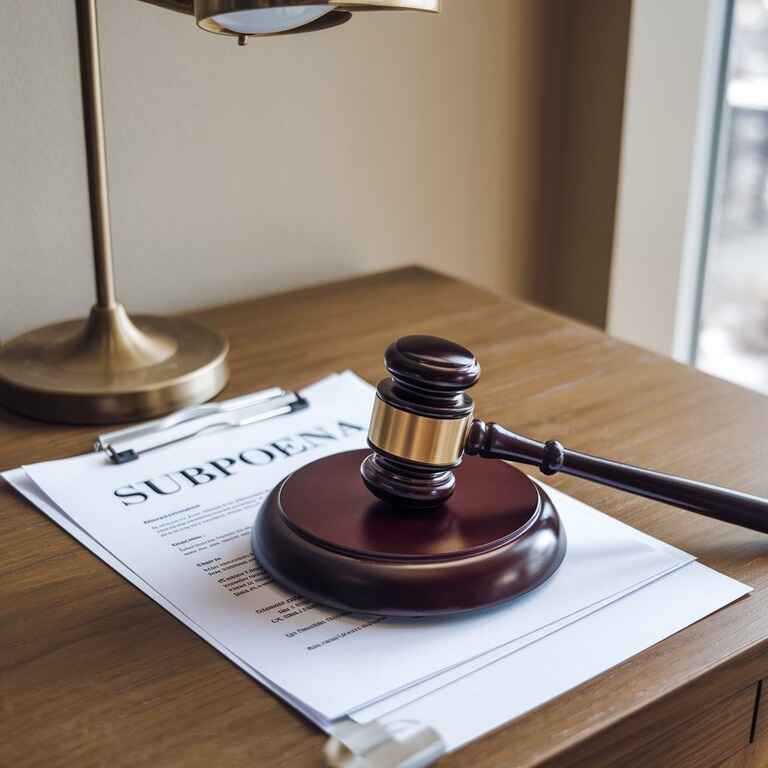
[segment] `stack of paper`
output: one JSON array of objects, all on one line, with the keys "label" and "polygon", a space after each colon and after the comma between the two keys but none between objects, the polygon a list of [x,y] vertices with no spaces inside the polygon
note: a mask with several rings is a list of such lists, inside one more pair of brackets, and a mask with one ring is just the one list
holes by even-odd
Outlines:
[{"label": "stack of paper", "polygon": [[[404,621],[342,614],[290,594],[272,582],[251,554],[249,537],[254,516],[267,493],[282,477],[309,461],[332,452],[364,447],[373,389],[350,372],[327,378],[303,392],[311,404],[307,410],[259,424],[207,435],[142,456],[138,461],[115,466],[99,453],[28,466],[4,474],[8,482],[68,532],[233,661],[330,733],[339,724],[416,720],[433,726],[451,750],[603,671],[748,592],[749,588],[693,562],[694,558],[625,525],[549,487],[568,534],[568,552],[559,572],[541,587],[501,608],[454,618]],[[472,696],[471,712],[459,705]]]}]

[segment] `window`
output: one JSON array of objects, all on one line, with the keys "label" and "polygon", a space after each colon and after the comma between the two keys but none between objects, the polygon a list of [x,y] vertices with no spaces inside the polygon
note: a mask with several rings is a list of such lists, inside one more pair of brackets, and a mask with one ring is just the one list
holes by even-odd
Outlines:
[{"label": "window", "polygon": [[734,0],[729,43],[725,52],[726,77],[721,95],[722,100],[714,170],[709,232],[702,266],[693,350],[694,362],[703,370],[768,394],[768,0]]}]

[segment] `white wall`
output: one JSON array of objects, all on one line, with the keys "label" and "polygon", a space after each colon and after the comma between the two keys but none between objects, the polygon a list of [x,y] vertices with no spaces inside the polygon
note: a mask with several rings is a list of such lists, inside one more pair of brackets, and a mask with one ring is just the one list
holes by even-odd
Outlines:
[{"label": "white wall", "polygon": [[[559,5],[531,0],[445,0],[442,15],[364,13],[336,30],[250,42],[248,47],[198,31],[190,18],[127,0],[100,0],[108,151],[118,295],[131,311],[171,311],[235,299],[405,263],[424,262],[504,291],[535,297],[538,267],[546,258],[548,182],[540,170],[552,146],[549,114],[558,64],[547,35]],[[0,14],[0,340],[46,322],[84,314],[93,299],[74,9],[70,0],[2,0]]]}]

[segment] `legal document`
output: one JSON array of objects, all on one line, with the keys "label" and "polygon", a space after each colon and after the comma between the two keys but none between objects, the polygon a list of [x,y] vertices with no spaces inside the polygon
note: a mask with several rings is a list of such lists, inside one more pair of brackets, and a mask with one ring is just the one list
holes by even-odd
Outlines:
[{"label": "legal document", "polygon": [[[378,721],[384,724],[411,721],[427,723],[441,735],[446,751],[454,750],[615,666],[745,595],[751,589],[698,563],[693,562],[614,601],[583,620],[571,623],[537,643],[527,645],[518,652],[494,656],[468,666],[464,674],[451,683],[401,705],[377,713]],[[372,711],[352,716],[361,722],[370,722]]]},{"label": "legal document", "polygon": [[[271,421],[208,435],[142,456],[138,461],[120,465],[110,464],[103,454],[91,454],[28,466],[5,474],[7,480],[46,514],[234,662],[325,729],[347,715],[361,724],[379,718],[422,715],[427,707],[448,709],[470,679],[495,687],[487,670],[515,659],[534,665],[540,649],[567,630],[591,634],[590,620],[689,569],[694,558],[548,487],[568,533],[568,551],[560,570],[543,586],[503,607],[455,618],[403,621],[330,610],[281,588],[264,572],[250,551],[250,530],[260,505],[275,483],[304,464],[329,453],[364,447],[374,389],[350,372],[331,376],[301,393],[310,401],[309,409]],[[699,617],[747,592],[749,588],[713,573],[729,587],[690,614]],[[671,634],[668,624],[623,616],[623,635],[632,634],[632,622],[650,624],[657,635]],[[576,671],[593,675],[616,663],[616,652],[605,651],[606,667],[600,657],[588,670],[574,660]],[[540,702],[541,697],[519,694],[509,718]],[[457,737],[446,735],[446,742],[455,746],[482,733],[482,726]],[[548,698],[577,683],[546,687]],[[636,642],[618,661],[638,651]]]}]

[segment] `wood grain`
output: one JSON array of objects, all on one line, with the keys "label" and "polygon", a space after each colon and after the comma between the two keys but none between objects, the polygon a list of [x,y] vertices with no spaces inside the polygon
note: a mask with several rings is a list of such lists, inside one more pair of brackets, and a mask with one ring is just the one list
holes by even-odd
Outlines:
[{"label": "wood grain", "polygon": [[663,766],[667,768],[708,768],[749,748],[752,715],[756,701],[757,685],[753,685],[687,721],[676,723],[670,721],[667,733],[660,733],[658,726],[651,726],[646,741],[623,752],[614,754],[610,763],[606,754],[603,763],[622,768],[646,768],[650,766]]},{"label": "wood grain", "polygon": [[763,732],[757,734],[753,742],[746,748],[736,753],[726,760],[718,764],[716,768],[768,768],[768,734]]},{"label": "wood grain", "polygon": [[[483,377],[473,392],[482,418],[499,421],[539,439],[559,438],[575,448],[768,496],[768,400],[529,305],[510,301],[425,270],[407,269],[208,310],[198,315],[231,338],[233,376],[223,398],[275,384],[296,388],[332,371],[350,367],[373,383],[383,375],[382,354],[388,343],[401,334],[423,333],[447,336],[475,351],[483,367]],[[29,766],[239,766],[318,766],[324,736],[5,487],[0,485],[0,516],[2,595],[0,602],[0,765]],[[624,521],[696,555],[702,562],[755,587],[753,594],[447,758],[444,766],[605,766],[644,747],[674,724],[687,722],[768,677],[768,537],[568,477],[558,477],[552,484]],[[0,414],[0,468],[89,451],[94,429],[52,426]]]}]

